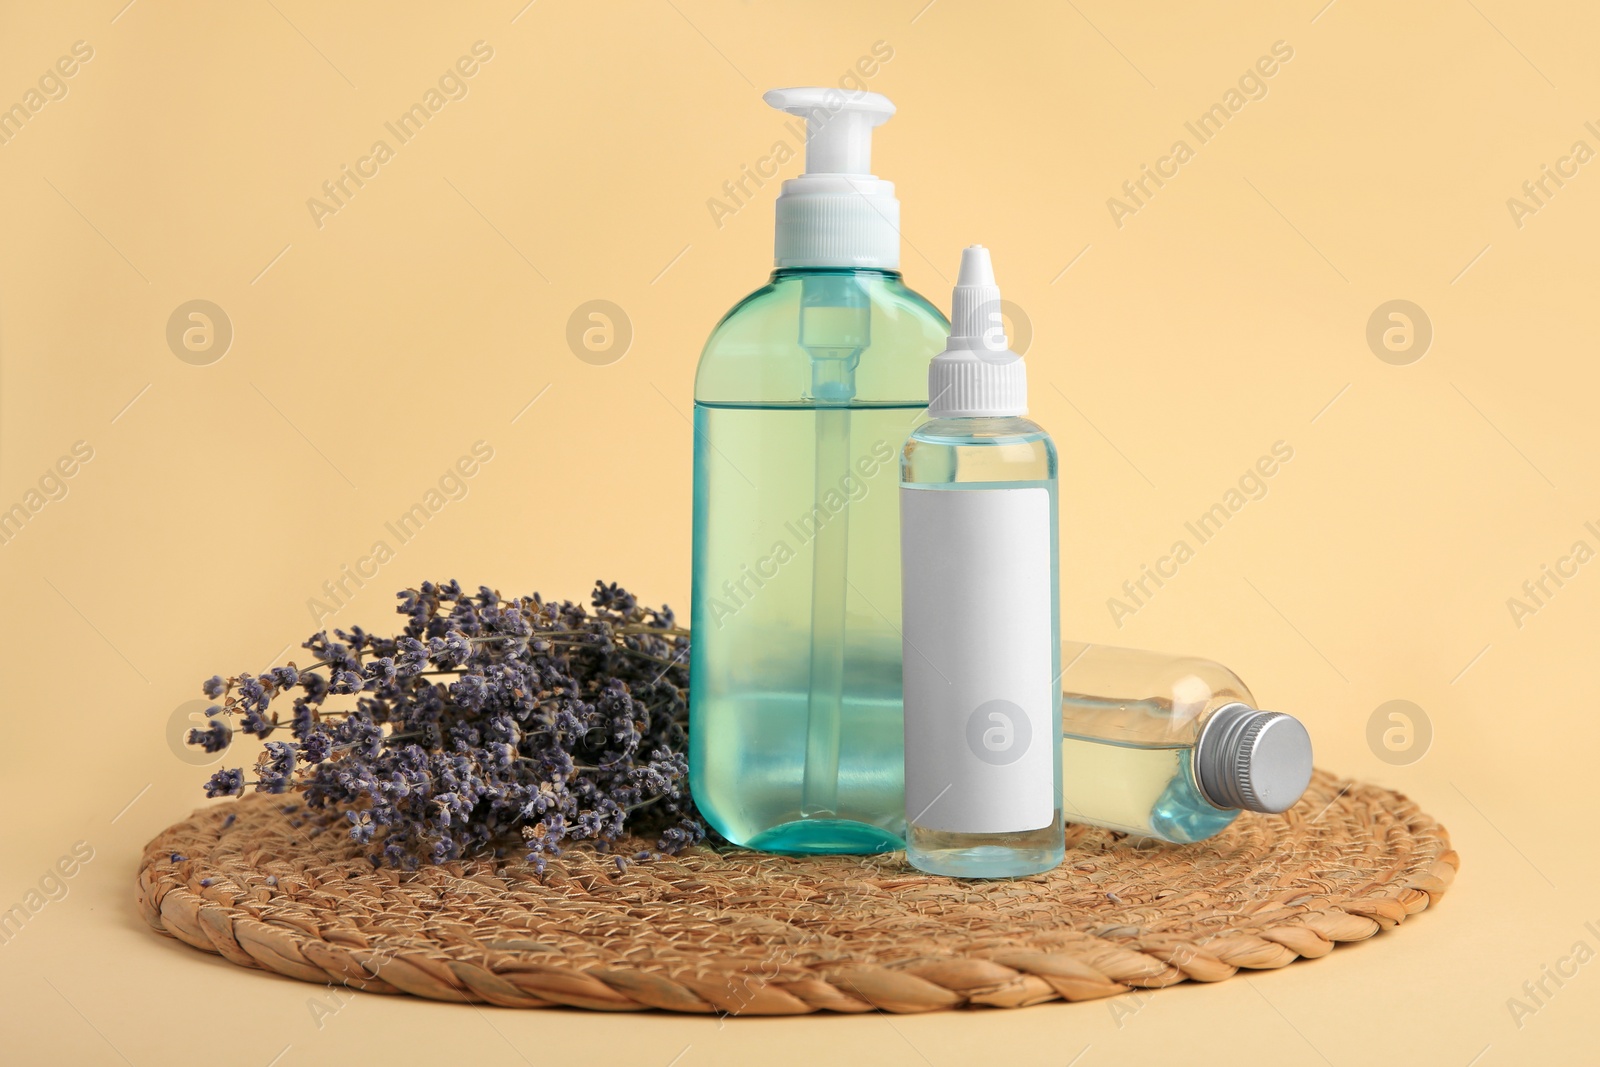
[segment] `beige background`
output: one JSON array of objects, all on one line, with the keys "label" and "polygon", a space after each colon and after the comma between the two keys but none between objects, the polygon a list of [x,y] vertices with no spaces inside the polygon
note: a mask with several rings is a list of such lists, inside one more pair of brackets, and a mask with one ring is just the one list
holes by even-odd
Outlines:
[{"label": "beige background", "polygon": [[[1546,1063],[1591,1060],[1600,965],[1587,965],[1520,1021],[1507,1002],[1583,943],[1600,950],[1592,829],[1600,564],[1586,563],[1519,621],[1507,601],[1583,542],[1600,550],[1594,316],[1600,162],[1561,164],[1579,140],[1600,151],[1600,16],[1591,5],[1488,0],[1197,5],[885,3],[725,4],[692,1],[381,6],[280,0],[218,4],[107,1],[0,7],[0,107],[19,101],[81,40],[94,52],[0,149],[0,509],[21,503],[77,441],[94,453],[0,550],[6,690],[0,909],[20,901],[78,840],[94,857],[0,952],[0,1031],[8,1063],[350,1063],[397,1055],[488,1063],[979,1062],[1014,1053],[1020,1062]],[[866,82],[900,106],[875,143],[875,171],[899,183],[908,282],[943,306],[961,245],[991,245],[1006,294],[1030,322],[1034,412],[1063,450],[1063,630],[1089,640],[1194,651],[1234,666],[1264,703],[1304,717],[1324,766],[1403,789],[1447,823],[1465,862],[1451,896],[1399,932],[1281,972],[1132,999],[987,1014],[717,1021],[483,1010],[361,996],[316,1024],[313,987],[247,973],[148,933],[131,909],[133,867],[143,842],[196,805],[205,774],[168,747],[167,723],[210,673],[262,668],[313,628],[308,602],[383,539],[397,551],[332,620],[387,626],[394,590],[432,576],[579,597],[601,576],[687,612],[692,374],[707,329],[769,269],[773,181],[719,227],[706,203],[786,134],[761,89],[838,80],[879,42],[893,51]],[[1120,627],[1107,604],[1279,440],[1294,458]],[[307,205],[480,40],[494,51],[450,101],[319,228]],[[1368,317],[1394,298],[1420,305],[1435,334],[1422,359],[1394,366],[1367,346]],[[168,348],[167,319],[194,298],[220,306],[235,334],[222,359],[192,366]],[[607,366],[579,360],[564,339],[575,307],[612,300],[631,322],[632,346]],[[494,458],[403,547],[384,530],[479,439]],[[1294,54],[1207,144],[1185,130],[1281,40]],[[1431,725],[1432,746],[1381,758],[1366,731],[1375,708],[1411,700]],[[1182,138],[1195,154],[1119,228],[1106,202]],[[1547,165],[1577,172],[1518,220],[1506,203]]]}]

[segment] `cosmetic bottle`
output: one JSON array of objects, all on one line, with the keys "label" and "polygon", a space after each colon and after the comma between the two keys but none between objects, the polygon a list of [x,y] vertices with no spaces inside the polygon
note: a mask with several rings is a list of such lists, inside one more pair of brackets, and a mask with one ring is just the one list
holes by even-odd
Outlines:
[{"label": "cosmetic bottle", "polygon": [[723,316],[705,345],[695,381],[690,769],[691,792],[707,822],[734,844],[781,853],[869,853],[901,848],[904,827],[901,679],[898,448],[926,408],[926,366],[943,345],[949,326],[938,310],[903,283],[899,269],[899,205],[893,184],[871,174],[872,130],[895,112],[882,94],[816,87],[767,92],[765,102],[791,115],[790,135],[804,123],[805,174],[784,181],[776,206],[775,268],[768,281]]},{"label": "cosmetic bottle", "polygon": [[911,433],[902,451],[900,480],[907,859],[921,871],[967,878],[1022,876],[1050,870],[1063,859],[1057,568],[1057,455],[1047,432],[1027,419],[1025,362],[1008,348],[989,253],[979,245],[965,249],[954,294],[949,345],[928,367],[928,421]]},{"label": "cosmetic bottle", "polygon": [[1176,843],[1198,842],[1223,830],[1244,810],[1279,814],[1293,805],[1307,789],[1312,773],[1311,741],[1302,723],[1288,714],[1256,709],[1254,697],[1235,673],[1210,660],[1108,646],[1068,643],[1061,649],[1063,810],[1066,819]]}]

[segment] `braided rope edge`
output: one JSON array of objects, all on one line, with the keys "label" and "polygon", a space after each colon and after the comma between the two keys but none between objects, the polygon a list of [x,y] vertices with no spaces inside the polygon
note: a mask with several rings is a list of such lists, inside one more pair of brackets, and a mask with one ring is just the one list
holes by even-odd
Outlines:
[{"label": "braided rope edge", "polygon": [[1424,873],[1411,875],[1398,888],[1376,885],[1354,899],[1317,908],[1291,902],[1261,916],[1252,927],[1196,941],[1156,934],[1114,940],[1086,933],[1071,952],[1002,951],[991,956],[933,960],[894,968],[872,965],[836,968],[806,979],[769,979],[746,970],[673,975],[615,967],[578,969],[531,962],[515,953],[498,954],[489,968],[463,960],[328,941],[301,927],[261,921],[157,870],[160,836],[147,847],[138,876],[137,902],[143,919],[157,932],[234,963],[311,983],[343,986],[379,994],[408,994],[435,1000],[526,1008],[561,1006],[604,1011],[658,1010],[720,1015],[796,1015],[822,1011],[914,1013],[972,1007],[1016,1008],[1057,1000],[1083,1001],[1192,981],[1219,982],[1245,970],[1272,969],[1329,954],[1338,943],[1365,940],[1430,907],[1447,891],[1460,866],[1443,827],[1431,828],[1443,850]]}]

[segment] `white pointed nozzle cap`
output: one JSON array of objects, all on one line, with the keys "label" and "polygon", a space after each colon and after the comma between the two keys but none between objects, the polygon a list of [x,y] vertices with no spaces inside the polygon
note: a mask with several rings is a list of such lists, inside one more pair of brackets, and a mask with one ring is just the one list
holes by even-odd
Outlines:
[{"label": "white pointed nozzle cap", "polygon": [[983,286],[995,287],[995,280],[990,252],[983,245],[972,245],[963,250],[958,276],[957,285],[962,287]]},{"label": "white pointed nozzle cap", "polygon": [[951,331],[946,350],[932,360],[929,371],[929,418],[1018,416],[1026,413],[1026,369],[1022,357],[1010,351],[1001,311],[1001,293],[995,281],[990,252],[980,244],[965,248],[952,298]]},{"label": "white pointed nozzle cap", "polygon": [[895,106],[882,94],[825,87],[773,89],[762,97],[770,106],[806,120],[806,172],[784,182],[777,203],[775,262],[778,267],[819,266],[897,269],[899,265],[899,206],[892,183],[870,174],[872,130],[895,114]]},{"label": "white pointed nozzle cap", "polygon": [[963,250],[957,283],[952,296],[951,339],[966,342],[968,347],[981,347],[1000,352],[1007,351],[1008,343],[1000,313],[1000,292],[996,284],[989,250],[980,245],[973,245]]}]

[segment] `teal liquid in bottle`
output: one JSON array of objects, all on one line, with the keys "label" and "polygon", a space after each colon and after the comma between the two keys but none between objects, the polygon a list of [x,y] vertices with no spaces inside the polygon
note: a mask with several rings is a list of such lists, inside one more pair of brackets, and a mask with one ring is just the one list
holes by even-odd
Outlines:
[{"label": "teal liquid in bottle", "polygon": [[741,301],[715,328],[703,352],[696,377],[690,758],[690,783],[699,810],[722,835],[738,845],[783,853],[876,852],[902,847],[904,830],[898,475],[899,446],[926,411],[926,362],[942,349],[949,325],[933,305],[904,285],[898,271],[898,206],[891,183],[870,176],[870,131],[893,113],[893,104],[878,94],[792,88],[767,94],[768,103],[809,121],[807,173],[786,183],[778,203],[777,264],[768,284]]}]

